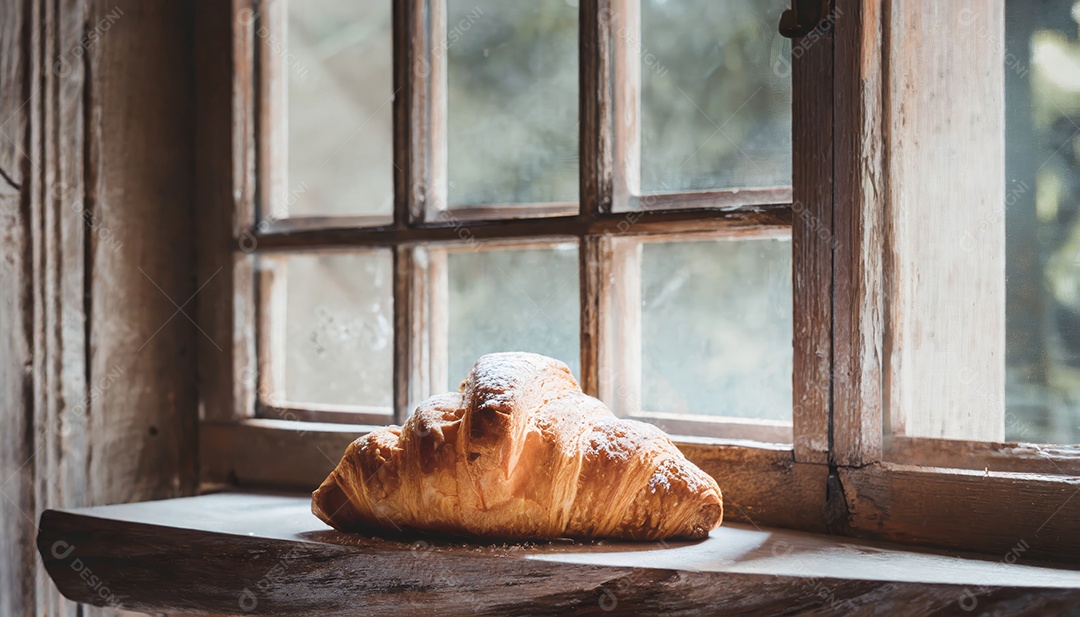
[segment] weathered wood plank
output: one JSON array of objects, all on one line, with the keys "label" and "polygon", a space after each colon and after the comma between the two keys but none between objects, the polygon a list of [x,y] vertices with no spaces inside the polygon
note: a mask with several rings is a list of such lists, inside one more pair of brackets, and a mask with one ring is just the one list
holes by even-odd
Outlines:
[{"label": "weathered wood plank", "polygon": [[396,26],[395,51],[395,65],[395,99],[400,98],[405,110],[395,106],[395,159],[399,168],[399,177],[405,179],[396,183],[396,224],[400,227],[429,220],[443,220],[447,208],[446,113],[446,8],[443,0],[410,0],[394,4],[394,18]]},{"label": "weathered wood plank", "polygon": [[285,366],[288,352],[287,343],[288,264],[286,259],[270,257],[260,257],[257,274],[258,304],[255,311],[258,316],[257,329],[258,384],[256,406],[261,409],[268,405],[279,405],[287,399]]},{"label": "weathered wood plank", "polygon": [[[194,82],[195,132],[194,198],[198,285],[206,284],[190,306],[197,310],[198,323],[206,335],[198,334],[199,408],[206,419],[228,422],[254,413],[257,370],[252,333],[240,324],[254,323],[254,272],[252,260],[243,255],[254,249],[255,237],[248,231],[254,223],[254,72],[253,31],[256,16],[250,0],[197,0],[194,5],[192,64],[199,79]],[[234,237],[241,238],[240,252],[234,256]]]},{"label": "weathered wood plank", "polygon": [[753,237],[763,233],[772,236],[790,231],[792,217],[791,205],[758,206],[726,210],[696,210],[652,212],[612,213],[597,215],[590,220],[574,217],[558,217],[465,222],[451,218],[446,221],[407,228],[384,227],[372,228],[333,227],[318,229],[291,229],[266,233],[257,236],[256,251],[312,250],[364,246],[389,246],[412,243],[459,243],[485,240],[564,237],[591,235],[634,235],[719,232],[741,237]]},{"label": "weathered wood plank", "polygon": [[836,244],[833,221],[833,51],[832,20],[807,36],[793,41],[789,68],[792,78],[793,186],[792,254],[793,276],[793,386],[792,416],[796,459],[802,462],[824,463],[828,461],[833,351],[832,308],[833,254]]},{"label": "weathered wood plank", "polygon": [[[1005,224],[1004,1],[956,0],[945,3],[893,0],[889,12],[887,107],[888,184],[885,199],[885,276],[888,301],[884,303],[887,335],[884,356],[886,370],[888,427],[893,433],[921,437],[1003,441],[1005,422]],[[979,235],[964,239],[971,228]]]},{"label": "weathered wood plank", "polygon": [[1009,443],[937,439],[897,436],[886,436],[884,457],[888,462],[940,468],[1019,472],[1023,473],[1080,476],[1080,446],[1063,446],[1027,443]]},{"label": "weathered wood plank", "polygon": [[604,344],[604,338],[602,333],[605,280],[604,282],[604,240],[594,236],[587,236],[580,239],[578,245],[580,318],[579,316],[580,374],[580,385],[584,393],[597,397],[606,396],[605,400],[611,400],[604,384],[600,383],[602,375],[607,380],[610,376],[610,364],[608,370],[602,371],[601,364],[609,360],[601,349]]},{"label": "weathered wood plank", "polygon": [[[611,126],[612,102],[609,86],[609,78],[611,67],[610,0],[584,0],[579,8],[579,111],[580,211],[574,210],[566,214],[578,214],[583,221],[612,210],[612,133]],[[578,251],[579,269],[579,286],[580,380],[583,391],[596,397],[601,389],[602,351],[602,306],[604,259],[603,241],[599,237],[585,236],[579,239]]]},{"label": "weathered wood plank", "polygon": [[[254,419],[236,424],[200,422],[201,481],[207,485],[230,484],[245,487],[259,486],[278,487],[296,490],[314,490],[336,465],[348,444],[365,432],[365,427],[353,425],[307,423],[267,419]],[[290,452],[289,457],[267,457],[266,452]]]},{"label": "weathered wood plank", "polygon": [[790,446],[786,446],[734,441],[726,444],[704,439],[691,441],[685,438],[676,442],[684,455],[716,479],[722,490],[725,509],[725,520],[744,522],[756,526],[778,527],[818,532],[826,532],[825,507],[825,485],[829,467],[823,465],[796,463]]},{"label": "weathered wood plank", "polygon": [[854,466],[880,460],[882,425],[882,370],[883,304],[881,203],[886,190],[884,172],[882,33],[882,0],[839,0],[835,1],[833,123],[834,190],[833,231],[836,243],[833,270],[833,350],[832,461],[839,465]]},{"label": "weathered wood plank", "polygon": [[89,258],[93,294],[90,304],[90,373],[93,384],[115,375],[90,402],[87,428],[90,451],[86,491],[88,504],[167,497],[191,492],[197,484],[196,461],[197,388],[195,362],[198,333],[190,316],[196,314],[191,301],[209,278],[194,278],[195,265],[191,178],[193,160],[191,99],[186,80],[176,78],[191,72],[191,40],[181,26],[192,18],[184,3],[149,3],[138,0],[92,3],[91,22],[95,23],[111,10],[121,10],[122,16],[89,52],[93,66],[89,115],[90,169],[93,215],[109,229],[116,243],[93,236]]},{"label": "weathered wood plank", "polygon": [[1018,549],[1020,560],[1043,558],[1080,562],[1080,478],[971,470],[951,470],[887,464],[877,464],[858,469],[839,469],[839,476],[847,502],[849,531],[856,536],[965,550],[977,549],[988,554],[1005,556]]},{"label": "weathered wood plank", "polygon": [[580,212],[583,217],[612,211],[612,123],[613,104],[609,82],[611,67],[611,11],[610,0],[585,0],[579,4],[579,112]]},{"label": "weathered wood plank", "polygon": [[744,188],[674,193],[653,193],[641,195],[632,195],[629,199],[627,210],[633,211],[648,210],[683,210],[693,208],[712,208],[717,209],[788,204],[793,201],[793,191],[791,186],[776,186],[778,187]]},{"label": "weathered wood plank", "polygon": [[642,244],[634,238],[609,237],[600,239],[601,261],[599,295],[599,338],[601,364],[604,368],[600,374],[599,396],[617,416],[624,416],[642,411],[642,358],[643,336],[641,321],[642,294],[641,270]]},{"label": "weathered wood plank", "polygon": [[413,66],[412,53],[413,12],[414,2],[392,2],[392,82],[395,95],[392,102],[394,182],[394,203],[393,222],[403,228],[412,217],[412,212],[422,211],[424,195],[415,193],[413,183],[413,155],[410,146],[414,131],[412,127],[414,115],[412,110],[415,103],[412,85]]},{"label": "weathered wood plank", "polygon": [[38,548],[49,572],[66,596],[99,605],[111,602],[142,611],[203,611],[262,614],[354,614],[381,611],[414,614],[530,614],[614,612],[618,614],[923,614],[978,607],[983,612],[1006,609],[1033,615],[1064,613],[1080,605],[1080,572],[904,551],[803,533],[725,525],[699,543],[563,543],[487,545],[427,537],[382,538],[332,531],[310,514],[308,497],[220,494],[194,498],[74,511],[47,511],[42,517]]},{"label": "weathered wood plank", "polygon": [[[86,188],[93,177],[86,172],[86,82],[95,47],[122,15],[118,10],[103,12],[93,21],[88,1],[68,0],[36,6],[30,26],[31,37],[48,43],[34,48],[34,94],[27,99],[30,122],[30,143],[23,152],[29,157],[26,187],[33,218],[35,327],[34,358],[39,361],[34,370],[34,456],[32,464],[35,507],[39,513],[47,507],[86,505],[87,501],[90,438],[86,420],[91,396],[87,351],[89,291],[87,281],[90,242],[114,243],[110,230],[94,213],[93,197]],[[45,585],[45,571],[38,566],[36,577],[36,611],[53,615],[75,615],[79,609]]]},{"label": "weathered wood plank", "polygon": [[414,349],[415,335],[421,333],[414,333],[412,329],[417,300],[416,293],[417,289],[412,283],[414,256],[409,247],[397,247],[393,253],[393,384],[393,416],[402,420],[409,414],[410,398],[410,382],[413,378],[415,367],[419,368],[421,363],[416,357],[416,353],[423,350]]},{"label": "weathered wood plank", "polygon": [[629,416],[634,419],[654,424],[676,439],[680,436],[691,436],[711,438],[748,440],[776,444],[793,444],[793,425],[789,422],[748,418],[739,418],[688,413],[673,413],[645,411],[640,413],[634,413]]},{"label": "weathered wood plank", "polygon": [[0,90],[0,184],[5,185],[4,193],[18,190],[22,187],[29,112],[26,108],[37,94],[38,84],[30,82],[28,78],[31,71],[29,52],[30,48],[25,36],[29,17],[27,10],[33,11],[37,5],[23,0],[3,0],[0,6],[4,18],[0,22],[0,84],[5,85]]},{"label": "weathered wood plank", "polygon": [[639,209],[641,149],[640,120],[641,45],[640,30],[640,3],[636,0],[609,0],[608,15],[610,26],[618,35],[611,38],[612,90],[612,118],[613,142],[612,181],[613,187],[612,210],[627,211]]},{"label": "weathered wood plank", "polygon": [[0,345],[5,351],[0,358],[0,489],[0,615],[19,615],[35,611],[35,558],[32,551],[35,506],[33,477],[35,448],[32,428],[34,407],[33,384],[33,345],[32,260],[29,213],[21,194],[0,182],[0,289],[5,290],[0,296]]}]

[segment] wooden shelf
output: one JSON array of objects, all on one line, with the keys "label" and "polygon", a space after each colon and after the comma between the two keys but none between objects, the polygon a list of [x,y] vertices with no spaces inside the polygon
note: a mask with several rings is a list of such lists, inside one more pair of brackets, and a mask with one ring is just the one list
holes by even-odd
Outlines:
[{"label": "wooden shelf", "polygon": [[413,537],[384,538],[335,532],[312,516],[308,495],[220,493],[188,498],[70,510],[46,510],[41,517],[38,548],[48,572],[62,594],[73,601],[150,612],[347,615],[384,610],[394,613],[485,614],[522,614],[562,612],[711,614],[744,613],[827,614],[879,610],[888,605],[926,613],[939,609],[1008,607],[1010,614],[1063,614],[1080,606],[1080,571],[1032,563],[1024,557],[1021,540],[1014,555],[996,559],[905,550],[885,545],[799,532],[726,524],[704,541],[663,543],[561,542],[513,545],[476,545],[454,540]]}]

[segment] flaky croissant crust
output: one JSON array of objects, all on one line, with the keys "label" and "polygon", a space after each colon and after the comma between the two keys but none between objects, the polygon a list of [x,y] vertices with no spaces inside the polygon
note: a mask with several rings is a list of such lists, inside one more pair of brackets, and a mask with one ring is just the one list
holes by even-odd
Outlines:
[{"label": "flaky croissant crust", "polygon": [[722,519],[722,496],[716,481],[687,460],[659,428],[640,422],[616,418],[602,402],[583,393],[565,363],[530,353],[503,353],[481,356],[463,384],[463,392],[435,395],[417,407],[402,427],[380,428],[351,443],[335,470],[313,494],[312,510],[322,521],[342,531],[370,528],[413,530],[502,539],[573,537],[645,540],[705,537]]}]

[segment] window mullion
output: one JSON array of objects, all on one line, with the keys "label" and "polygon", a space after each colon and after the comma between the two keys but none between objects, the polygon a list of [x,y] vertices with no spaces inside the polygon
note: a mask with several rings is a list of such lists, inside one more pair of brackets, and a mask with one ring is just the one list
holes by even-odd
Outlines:
[{"label": "window mullion", "polygon": [[[612,199],[611,135],[610,58],[610,0],[582,0],[579,6],[579,110],[580,206],[579,219],[587,222],[611,211]],[[581,387],[590,395],[599,396],[600,355],[601,293],[603,265],[602,242],[600,236],[586,233],[581,236],[578,249],[579,273]]]},{"label": "window mullion", "polygon": [[410,137],[403,145],[409,152],[408,160],[411,177],[406,198],[409,203],[408,225],[443,220],[447,206],[447,53],[449,45],[446,26],[446,0],[411,0],[412,13],[403,45],[408,47],[410,55],[409,70],[402,77],[410,91],[407,99],[411,107],[409,115]]},{"label": "window mullion", "polygon": [[286,399],[285,380],[285,363],[287,356],[286,334],[287,290],[287,270],[285,258],[264,255],[259,258],[257,271],[258,283],[258,297],[259,327],[257,340],[259,365],[258,376],[258,393],[256,404],[260,406],[273,405]]},{"label": "window mullion", "polygon": [[603,261],[600,309],[601,323],[601,373],[599,395],[619,417],[642,412],[641,383],[642,372],[641,289],[641,266],[642,244],[637,238],[604,238],[602,247]]},{"label": "window mullion", "polygon": [[612,48],[614,79],[612,90],[614,94],[613,196],[616,211],[624,209],[633,210],[640,192],[640,92],[641,80],[640,39],[640,0],[612,0],[611,15]]}]

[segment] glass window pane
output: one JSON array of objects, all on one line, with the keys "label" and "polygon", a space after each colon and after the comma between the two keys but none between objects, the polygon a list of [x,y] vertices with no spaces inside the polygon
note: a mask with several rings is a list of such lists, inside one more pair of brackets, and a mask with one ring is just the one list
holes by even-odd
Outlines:
[{"label": "glass window pane", "polygon": [[388,407],[392,405],[393,335],[392,254],[388,249],[375,252],[345,254],[297,255],[284,258],[286,276],[285,337],[286,357],[274,361],[285,361],[285,400],[292,402]]},{"label": "glass window pane", "polygon": [[449,286],[449,387],[454,388],[464,378],[478,357],[487,353],[507,351],[525,351],[543,354],[565,362],[576,377],[580,378],[578,255],[576,244],[560,244],[551,248],[501,249],[449,253],[448,258]]},{"label": "glass window pane", "polygon": [[792,168],[790,42],[778,34],[777,21],[790,0],[762,0],[751,2],[718,2],[714,0],[641,0],[641,95],[641,189],[645,194],[727,188],[789,186]]},{"label": "glass window pane", "polygon": [[577,201],[578,188],[578,151],[577,130],[578,102],[578,8],[565,0],[532,0],[528,2],[507,2],[503,0],[449,0],[446,45],[435,53],[446,53],[448,68],[448,194],[449,206]]},{"label": "glass window pane", "polygon": [[791,421],[792,415],[792,293],[790,241],[782,240],[720,240],[709,241],[644,243],[641,257],[642,407],[644,411],[711,415]]},{"label": "glass window pane", "polygon": [[[1075,3],[1005,1],[1005,124],[1006,322],[1006,391],[1005,440],[1010,441],[1080,444],[1080,162],[1080,8]],[[971,228],[972,242],[984,241],[979,227]]]},{"label": "glass window pane", "polygon": [[288,216],[390,214],[393,208],[392,71],[391,1],[385,0],[354,2],[343,0],[306,0],[287,2],[287,39],[281,47],[280,58],[270,58],[284,64],[282,71],[287,82],[288,112],[288,188],[284,201]]}]

